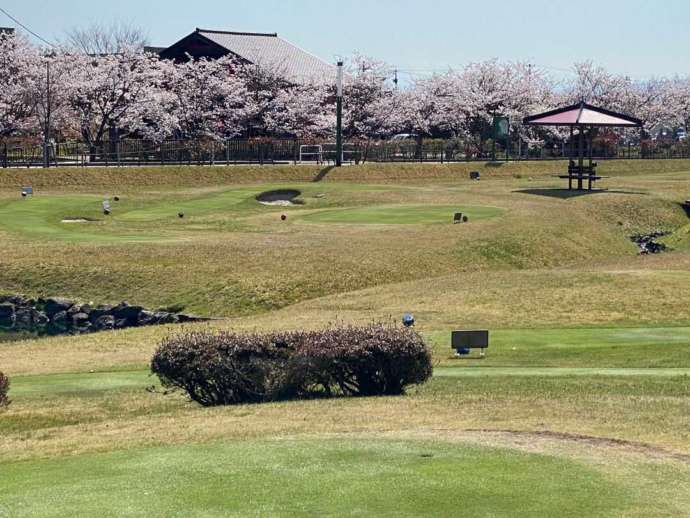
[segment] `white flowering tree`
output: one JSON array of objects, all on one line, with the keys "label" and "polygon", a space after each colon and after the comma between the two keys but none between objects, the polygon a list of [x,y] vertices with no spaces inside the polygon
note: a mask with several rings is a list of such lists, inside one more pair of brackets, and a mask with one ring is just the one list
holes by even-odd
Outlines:
[{"label": "white flowering tree", "polygon": [[394,75],[392,68],[385,62],[361,55],[355,54],[348,63],[344,80],[343,123],[343,130],[346,137],[355,139],[364,140],[389,136],[401,129],[404,116],[399,96],[395,86],[391,81]]},{"label": "white flowering tree", "polygon": [[103,56],[90,56],[83,54],[74,54],[69,56],[72,68],[66,87],[68,104],[73,113],[80,136],[93,152],[95,148],[103,145],[106,135],[114,129],[135,129],[143,125],[143,118],[148,106],[156,101],[155,90],[160,80],[160,71],[157,58],[135,50],[126,50],[121,53]]},{"label": "white flowering tree", "polygon": [[[184,63],[168,62],[134,49],[117,47],[117,52],[93,56],[76,50],[34,48],[21,34],[0,36],[0,136],[16,135],[69,137],[74,136],[94,149],[101,147],[114,127],[127,134],[159,142],[170,137],[213,140],[267,134],[305,138],[331,138],[335,128],[335,75],[309,84],[289,80],[279,65],[238,62],[229,57],[216,60],[191,60]],[[523,127],[520,122],[527,115],[581,100],[641,118],[647,132],[660,125],[690,125],[690,78],[682,77],[635,81],[589,62],[575,63],[573,79],[558,85],[537,68],[525,63],[507,63],[491,60],[417,80],[397,88],[392,67],[381,61],[356,54],[348,63],[344,89],[344,135],[374,145],[377,140],[404,131],[423,137],[450,136],[460,140],[459,145],[481,147],[490,136],[493,115],[510,116],[512,134],[527,143],[568,136],[557,129]]]},{"label": "white flowering tree", "polygon": [[0,136],[6,136],[23,129],[29,129],[31,122],[31,117],[35,114],[36,97],[32,95],[31,88],[37,64],[40,58],[38,50],[32,47],[26,38],[19,34],[0,34]]},{"label": "white flowering tree", "polygon": [[283,89],[276,94],[264,116],[266,129],[271,132],[278,135],[290,135],[301,139],[318,137],[325,138],[334,135],[336,120],[331,88],[322,84],[309,84],[307,85],[298,85]]},{"label": "white flowering tree", "polygon": [[165,97],[171,104],[171,110],[176,120],[176,133],[182,138],[218,139],[235,137],[243,133],[251,120],[256,114],[256,106],[241,76],[235,73],[237,65],[231,58],[222,58],[218,60],[190,60],[186,63],[176,64],[169,70],[170,76],[165,82],[172,97]]}]

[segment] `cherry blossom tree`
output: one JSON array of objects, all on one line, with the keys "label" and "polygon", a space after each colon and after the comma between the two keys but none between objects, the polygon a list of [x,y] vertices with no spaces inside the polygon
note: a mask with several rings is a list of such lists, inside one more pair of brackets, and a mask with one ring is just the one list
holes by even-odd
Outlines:
[{"label": "cherry blossom tree", "polygon": [[335,117],[335,107],[333,102],[331,88],[322,84],[310,84],[290,87],[279,91],[271,103],[270,107],[265,116],[266,128],[275,134],[288,134],[299,138],[330,137],[334,134],[336,122]]},{"label": "cherry blossom tree", "polygon": [[690,77],[674,77],[667,85],[668,91],[667,100],[671,105],[670,111],[673,111],[673,118],[676,123],[682,126],[686,130],[690,128]]},{"label": "cherry blossom tree", "polygon": [[443,124],[443,120],[439,116],[451,98],[450,83],[447,76],[435,75],[429,78],[416,79],[410,88],[400,94],[401,101],[403,108],[403,117],[405,128],[418,135],[420,139],[425,136],[431,136],[434,129]]},{"label": "cherry blossom tree", "polygon": [[[158,142],[170,138],[215,140],[260,134],[287,135],[303,138],[331,138],[335,127],[335,76],[310,83],[289,79],[279,65],[241,63],[229,57],[216,60],[199,59],[176,64],[118,44],[115,52],[96,56],[72,50],[35,48],[21,34],[0,36],[0,136],[17,135],[76,137],[95,150],[116,127],[122,133]],[[400,89],[392,80],[393,70],[384,62],[356,54],[348,63],[344,89],[344,131],[346,138],[373,142],[404,130],[418,135],[419,144],[423,137],[454,137],[460,146],[481,148],[490,135],[493,115],[509,116],[513,135],[525,143],[568,138],[560,129],[523,127],[521,121],[525,115],[581,100],[642,118],[646,133],[660,125],[690,125],[690,81],[689,77],[655,78],[637,82],[589,62],[575,63],[573,80],[557,85],[547,74],[526,63],[507,63],[491,60],[412,81]]]},{"label": "cherry blossom tree", "polygon": [[214,61],[202,59],[174,65],[166,84],[171,94],[171,109],[175,116],[177,133],[183,138],[208,138],[212,139],[231,138],[242,134],[257,112],[257,107],[242,77],[236,73],[237,65],[231,58],[222,58]]},{"label": "cherry blossom tree", "polygon": [[159,76],[158,60],[154,57],[135,50],[126,50],[121,53],[94,57],[83,54],[75,54],[70,56],[75,66],[67,87],[68,103],[74,114],[82,139],[92,149],[103,144],[106,133],[113,128],[136,128],[142,125],[142,118],[146,111],[146,106],[155,101],[154,92]]},{"label": "cherry blossom tree", "polygon": [[363,139],[378,138],[387,136],[401,129],[403,120],[403,113],[401,100],[391,79],[394,73],[391,67],[383,61],[361,55],[355,54],[348,63],[344,81],[343,124],[343,131],[348,138]]},{"label": "cherry blossom tree", "polygon": [[32,47],[26,38],[20,34],[0,34],[0,136],[6,136],[22,129],[26,129],[35,110],[36,97],[31,94],[31,86],[33,79],[33,73],[39,60],[38,50]]}]

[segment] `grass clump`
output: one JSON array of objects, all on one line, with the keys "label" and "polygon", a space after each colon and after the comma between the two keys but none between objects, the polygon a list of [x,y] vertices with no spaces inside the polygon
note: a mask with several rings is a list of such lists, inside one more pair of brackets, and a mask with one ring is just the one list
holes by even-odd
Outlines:
[{"label": "grass clump", "polygon": [[421,335],[412,330],[377,324],[362,327],[340,326],[315,331],[257,334],[242,334],[230,332],[189,332],[165,338],[153,356],[150,370],[160,378],[162,386],[182,389],[195,401],[205,406],[263,402],[323,395],[369,396],[402,394],[406,386],[426,382],[432,375],[431,354]]}]

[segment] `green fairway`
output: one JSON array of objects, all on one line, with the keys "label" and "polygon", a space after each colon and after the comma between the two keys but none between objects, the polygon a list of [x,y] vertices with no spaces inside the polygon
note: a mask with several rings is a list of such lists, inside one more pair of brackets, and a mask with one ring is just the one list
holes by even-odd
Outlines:
[{"label": "green fairway", "polygon": [[474,366],[465,368],[459,367],[442,367],[434,369],[434,376],[443,377],[464,377],[473,376],[477,377],[494,376],[500,377],[513,376],[536,376],[540,377],[549,376],[559,377],[564,376],[632,376],[636,377],[651,376],[673,377],[680,376],[690,378],[690,368],[584,368],[562,368],[496,367],[479,367]]},{"label": "green fairway", "polygon": [[501,214],[502,210],[495,207],[436,205],[401,205],[397,206],[382,206],[320,211],[303,216],[304,221],[324,223],[355,224],[436,224],[442,223],[451,224],[455,213],[459,212],[468,217],[469,221],[491,218]]},{"label": "green fairway", "polygon": [[[0,503],[12,517],[55,516],[316,516],[412,516],[432,514],[436,516],[551,516],[642,516],[680,511],[672,502],[658,502],[653,485],[632,482],[624,476],[614,481],[604,470],[548,455],[518,453],[503,449],[470,447],[439,442],[421,442],[386,440],[285,440],[277,441],[253,441],[143,450],[5,465],[0,473]],[[664,470],[654,473],[650,467],[640,466],[641,479],[659,485],[678,486],[677,476],[688,475],[687,471]]]},{"label": "green fairway", "polygon": [[149,371],[136,371],[104,372],[41,375],[37,376],[23,376],[15,377],[12,381],[12,394],[14,398],[49,396],[59,394],[85,394],[127,389],[141,389],[153,386],[158,386],[158,379],[151,376]]},{"label": "green fairway", "polygon": [[435,347],[435,351],[440,358],[444,358],[443,366],[472,364],[495,367],[594,368],[633,368],[644,369],[653,367],[671,369],[680,367],[690,368],[690,327],[644,328],[591,328],[490,330],[490,346],[485,359],[477,360],[478,351],[467,357],[454,358],[454,352],[450,347],[450,330],[444,333],[435,332],[430,335]]}]

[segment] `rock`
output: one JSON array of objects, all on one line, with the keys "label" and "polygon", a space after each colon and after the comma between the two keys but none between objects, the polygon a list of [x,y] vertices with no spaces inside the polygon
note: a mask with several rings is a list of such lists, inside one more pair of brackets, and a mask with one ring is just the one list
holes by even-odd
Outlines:
[{"label": "rock", "polygon": [[58,313],[68,310],[69,308],[73,306],[73,302],[67,299],[61,298],[48,298],[45,303],[45,313],[51,318]]},{"label": "rock", "polygon": [[181,323],[194,322],[199,322],[204,320],[206,320],[199,317],[191,315],[185,314],[179,314],[175,316],[177,316],[178,320]]},{"label": "rock", "polygon": [[94,323],[94,328],[97,330],[110,330],[114,329],[116,324],[115,319],[112,315],[105,314],[96,319]]},{"label": "rock", "polygon": [[81,306],[76,304],[67,309],[67,314],[71,316],[75,315],[79,313],[83,313]]},{"label": "rock", "polygon": [[94,322],[100,318],[100,317],[108,315],[112,315],[113,306],[109,305],[100,305],[93,309],[89,312],[90,322]]},{"label": "rock", "polygon": [[50,321],[50,320],[47,315],[43,312],[39,311],[37,311],[35,315],[34,321],[35,325],[39,327],[43,327],[47,326]]},{"label": "rock", "polygon": [[115,320],[114,329],[122,329],[128,327],[128,321],[125,319],[118,319],[120,320]]},{"label": "rock", "polygon": [[16,309],[14,304],[9,302],[0,303],[0,320],[10,319],[14,317],[15,313],[15,309]]},{"label": "rock", "polygon": [[58,327],[66,327],[68,323],[68,317],[67,312],[63,310],[56,313],[50,318],[52,324]]},{"label": "rock", "polygon": [[124,302],[113,308],[112,313],[117,320],[126,320],[128,324],[133,326],[138,325],[139,315],[144,309],[142,306],[132,306],[125,302]]},{"label": "rock", "polygon": [[0,304],[0,327],[10,328],[14,326],[15,322],[15,306],[10,303],[6,302]]},{"label": "rock", "polygon": [[180,317],[177,315],[172,313],[168,313],[164,315],[163,316],[159,321],[160,324],[173,324],[181,322]]},{"label": "rock", "polygon": [[33,305],[33,301],[21,295],[13,295],[8,298],[8,302],[9,302],[13,304],[17,307],[25,307]]},{"label": "rock", "polygon": [[71,315],[73,325],[81,329],[90,327],[91,325],[88,314],[81,312]]},{"label": "rock", "polygon": [[37,311],[30,307],[23,307],[16,310],[15,315],[15,325],[19,328],[29,330],[32,328],[35,318]]},{"label": "rock", "polygon": [[156,314],[150,311],[143,310],[138,314],[138,318],[137,325],[140,326],[145,326],[157,323]]}]

